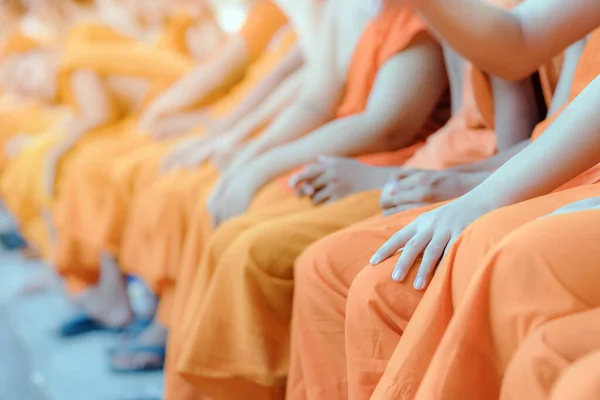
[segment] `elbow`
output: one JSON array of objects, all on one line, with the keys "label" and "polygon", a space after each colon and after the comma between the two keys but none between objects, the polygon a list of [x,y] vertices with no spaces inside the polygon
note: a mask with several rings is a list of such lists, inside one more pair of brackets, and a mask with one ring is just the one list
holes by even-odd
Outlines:
[{"label": "elbow", "polygon": [[85,124],[90,128],[88,129],[92,129],[108,124],[112,120],[113,114],[108,110],[96,110],[96,112],[86,114],[81,118],[85,120]]},{"label": "elbow", "polygon": [[531,65],[524,63],[516,63],[494,65],[485,66],[481,68],[489,74],[509,82],[513,82],[520,81],[530,76],[537,71],[539,67],[539,63],[532,63]]}]

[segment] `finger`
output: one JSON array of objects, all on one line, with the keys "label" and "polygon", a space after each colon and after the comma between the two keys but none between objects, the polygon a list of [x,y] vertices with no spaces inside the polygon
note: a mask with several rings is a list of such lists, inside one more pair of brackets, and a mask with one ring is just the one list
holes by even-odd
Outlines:
[{"label": "finger", "polygon": [[334,175],[332,171],[328,169],[326,170],[310,182],[311,186],[316,190],[319,190],[326,187],[331,185],[332,184],[334,179]]},{"label": "finger", "polygon": [[315,188],[310,184],[306,183],[302,183],[297,186],[301,196],[312,196],[315,192]]},{"label": "finger", "polygon": [[446,248],[442,257],[442,260],[447,255],[456,241],[460,235],[461,234],[453,234],[448,241],[448,243],[446,246]]},{"label": "finger", "polygon": [[422,262],[414,282],[414,288],[418,290],[424,290],[447,248],[450,238],[450,234],[442,234],[442,235],[434,237],[427,246],[423,254]]},{"label": "finger", "polygon": [[335,189],[331,186],[325,186],[325,187],[319,190],[311,197],[313,204],[318,205],[319,205],[330,199],[335,193]]},{"label": "finger", "polygon": [[394,172],[390,174],[389,179],[389,180],[393,181],[397,181],[408,177],[412,175],[418,171],[418,169],[412,168],[404,168],[402,169]]},{"label": "finger", "polygon": [[290,178],[289,184],[291,187],[295,187],[300,183],[304,181],[310,181],[322,173],[325,170],[321,164],[312,164],[305,168],[301,171]]},{"label": "finger", "polygon": [[426,247],[430,242],[433,234],[429,231],[421,231],[409,240],[404,247],[391,277],[396,281],[402,281],[406,276],[420,254],[422,254]]},{"label": "finger", "polygon": [[403,190],[398,190],[391,198],[390,203],[394,206],[398,206],[410,204],[427,203],[427,188],[420,186],[418,186],[411,189]]},{"label": "finger", "polygon": [[421,177],[423,176],[418,173],[414,173],[403,178],[396,181],[394,188],[396,192],[407,190],[411,190],[421,186]]},{"label": "finger", "polygon": [[409,225],[399,231],[395,234],[382,246],[377,250],[370,260],[370,264],[375,265],[380,263],[393,255],[405,245],[414,235],[416,233],[414,229],[413,224],[409,224]]}]

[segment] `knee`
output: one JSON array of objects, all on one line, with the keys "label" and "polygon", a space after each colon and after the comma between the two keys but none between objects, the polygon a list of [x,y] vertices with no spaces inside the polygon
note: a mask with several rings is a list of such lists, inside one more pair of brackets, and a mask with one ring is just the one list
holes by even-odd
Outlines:
[{"label": "knee", "polygon": [[295,285],[294,296],[294,309],[299,310],[308,309],[312,310],[316,309],[321,310],[334,308],[339,316],[344,314],[347,295],[353,278],[337,272],[335,257],[332,257],[332,246],[337,246],[338,242],[335,238],[336,234],[311,244],[294,262],[294,281]]},{"label": "knee", "polygon": [[529,398],[547,398],[549,391],[553,384],[559,376],[562,364],[557,365],[556,360],[549,356],[545,342],[545,333],[544,329],[539,329],[527,337],[519,346],[517,351],[513,356],[506,369],[503,381],[501,400]]},{"label": "knee", "polygon": [[389,260],[377,266],[367,266],[357,275],[350,288],[347,305],[347,320],[352,324],[352,318],[356,319],[355,324],[362,324],[371,319],[378,319],[398,321],[404,321],[399,328],[403,330],[406,324],[414,312],[423,294],[415,290],[412,285],[412,280],[408,279],[403,282],[396,282],[392,280],[392,274],[395,264],[395,260]]},{"label": "knee", "polygon": [[293,227],[283,226],[275,221],[256,224],[244,229],[243,222],[237,226],[241,228],[236,231],[234,227],[228,228],[232,234],[237,236],[232,246],[227,251],[235,257],[242,255],[245,259],[244,265],[253,271],[269,277],[289,281],[294,278],[294,262],[300,251],[297,247],[299,245],[295,241]]},{"label": "knee", "polygon": [[600,352],[596,352],[585,357],[578,361],[566,370],[560,377],[553,388],[550,398],[552,400],[588,400],[600,398]]},{"label": "knee", "polygon": [[[228,220],[222,224],[213,232],[208,241],[206,249],[211,254],[211,258],[218,260],[223,254],[237,255],[238,258],[243,247],[247,247],[253,238],[249,238],[244,234],[250,226],[243,216]],[[230,247],[234,249],[233,251],[229,251]]]},{"label": "knee", "polygon": [[544,234],[550,227],[545,220],[537,220],[523,225],[509,234],[489,251],[485,263],[490,270],[490,294],[492,300],[519,302],[529,298],[535,291],[543,289],[544,285],[549,285],[558,277],[554,271],[556,264],[560,262],[560,255],[555,253],[556,249],[549,245]]}]

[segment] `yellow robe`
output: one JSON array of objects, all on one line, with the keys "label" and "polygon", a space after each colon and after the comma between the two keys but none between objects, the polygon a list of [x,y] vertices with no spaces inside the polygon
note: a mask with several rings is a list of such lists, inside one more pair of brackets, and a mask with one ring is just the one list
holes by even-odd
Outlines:
[{"label": "yellow robe", "polygon": [[[94,71],[103,78],[112,75],[141,77],[152,81],[171,80],[187,71],[192,65],[191,61],[172,52],[157,52],[152,47],[134,41],[104,26],[95,24],[84,24],[73,27],[66,41],[59,68],[58,79],[59,94],[57,103],[69,106],[74,113],[78,110],[71,91],[70,78],[75,71],[82,69]],[[46,132],[33,138],[21,152],[8,163],[0,181],[0,191],[7,206],[17,219],[23,234],[29,241],[40,248],[45,257],[50,258],[51,247],[49,233],[43,218],[43,212],[51,207],[54,197],[46,192],[42,184],[45,172],[44,164],[48,151],[62,139],[66,133],[64,124],[58,124]],[[69,165],[83,149],[94,146],[106,138],[121,134],[132,122],[123,117],[127,115],[126,103],[112,95],[112,118],[105,125],[85,134],[83,138],[60,160],[55,182],[55,195],[59,197],[63,183],[65,172],[69,170]]]},{"label": "yellow robe", "polygon": [[[114,161],[107,165],[105,152],[96,147],[95,154],[82,156],[69,177],[69,181],[55,208],[55,223],[58,233],[54,263],[72,291],[80,290],[96,282],[98,276],[100,251],[108,251],[117,255],[132,199],[158,177],[158,168],[165,154],[178,139],[154,143],[150,138],[139,136],[132,132],[129,137],[112,146]],[[244,79],[219,101],[206,110],[209,115],[220,117],[232,111],[282,58],[293,46],[295,39],[293,32],[289,32],[275,49],[266,50],[273,36],[288,23],[282,12],[271,1],[263,1],[253,8],[240,34],[247,44],[249,64]],[[199,135],[204,131],[201,127],[191,134]]]}]

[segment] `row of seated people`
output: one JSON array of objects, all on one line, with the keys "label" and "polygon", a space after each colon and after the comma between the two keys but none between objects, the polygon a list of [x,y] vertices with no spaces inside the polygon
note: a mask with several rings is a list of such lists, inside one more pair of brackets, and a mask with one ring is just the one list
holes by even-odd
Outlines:
[{"label": "row of seated people", "polygon": [[[0,197],[17,222],[28,257],[40,257],[60,277],[78,313],[66,321],[56,321],[65,337],[96,330],[122,332],[106,361],[115,372],[138,372],[166,368],[165,400],[218,399],[594,399],[600,397],[600,318],[594,232],[600,232],[600,121],[600,3],[581,0],[138,0],[14,0],[2,2],[0,32]],[[141,313],[127,290],[131,277],[145,285],[153,307]],[[45,284],[31,281],[30,291]]]}]

